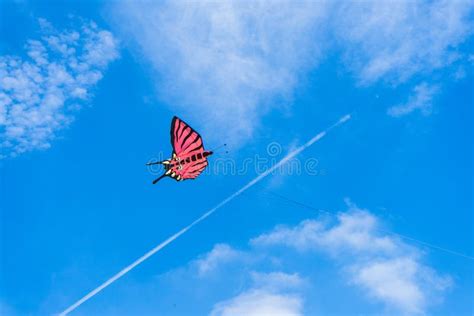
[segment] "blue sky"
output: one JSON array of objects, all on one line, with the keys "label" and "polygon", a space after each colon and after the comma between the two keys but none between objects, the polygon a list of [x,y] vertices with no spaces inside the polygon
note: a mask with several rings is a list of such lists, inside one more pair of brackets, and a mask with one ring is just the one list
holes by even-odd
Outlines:
[{"label": "blue sky", "polygon": [[[402,238],[399,234],[474,257],[473,180],[473,1],[347,2],[220,2],[85,2],[0,1],[0,10],[0,234],[0,315],[52,315],[61,311],[140,256],[256,177],[256,160],[268,167],[349,112],[353,117],[296,158],[302,169],[278,170],[70,314],[79,315],[473,315],[473,260]],[[176,182],[166,179],[155,185],[150,185],[155,176],[143,165],[152,158],[170,153],[169,124],[174,114],[184,119],[202,134],[206,147],[214,148],[228,142],[228,154],[223,150],[211,157],[209,170],[195,181]],[[239,172],[217,168],[221,163],[232,164]],[[281,195],[313,208],[299,206],[273,194]]]}]

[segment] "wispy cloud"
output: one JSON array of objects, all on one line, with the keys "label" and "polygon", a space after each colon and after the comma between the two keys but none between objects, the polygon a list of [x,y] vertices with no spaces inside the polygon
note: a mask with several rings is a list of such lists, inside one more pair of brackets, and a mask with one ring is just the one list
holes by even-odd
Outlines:
[{"label": "wispy cloud", "polygon": [[328,221],[307,220],[294,227],[280,226],[268,233],[257,237],[250,242],[257,247],[267,247],[284,246],[306,253],[314,252],[327,253],[341,264],[349,277],[350,283],[357,285],[364,289],[368,295],[405,314],[421,314],[425,312],[435,296],[439,295],[451,285],[451,279],[445,276],[441,276],[423,263],[421,252],[416,248],[405,243],[399,239],[381,231],[381,223],[377,218],[366,210],[361,209],[350,203],[349,211],[338,215],[336,223],[332,223]]},{"label": "wispy cloud", "polygon": [[[358,302],[354,312],[366,315],[412,315],[429,313],[435,305],[442,300],[446,291],[452,284],[451,278],[442,274],[426,263],[425,255],[420,249],[401,240],[384,228],[380,219],[367,210],[361,209],[349,202],[349,208],[343,212],[318,219],[308,219],[294,226],[278,226],[252,239],[243,248],[221,243],[182,266],[156,276],[145,282],[128,278],[119,288],[120,295],[127,298],[110,306],[97,305],[102,315],[135,315],[153,315],[157,310],[168,315],[210,314],[214,316],[221,315],[287,315],[322,314],[347,313],[348,309],[340,309],[337,300],[321,305],[321,294],[326,293],[322,299],[342,296],[349,300],[348,305],[353,300]],[[174,304],[182,301],[182,297],[187,297],[186,303]]]},{"label": "wispy cloud", "polygon": [[303,315],[303,299],[301,294],[297,292],[301,289],[304,282],[297,274],[289,274],[281,272],[274,272],[266,273],[252,272],[253,286],[232,298],[216,304],[210,314],[212,316],[251,315],[260,316],[266,315],[291,316]]},{"label": "wispy cloud", "polygon": [[292,290],[302,288],[305,284],[306,281],[299,276],[299,274],[295,273],[290,274],[277,271],[275,272],[270,272],[266,273],[258,272],[252,272],[251,277],[255,287],[269,291],[273,291]]},{"label": "wispy cloud", "polygon": [[111,33],[101,29],[94,22],[84,23],[76,30],[58,31],[49,23],[45,20],[40,19],[42,37],[38,39],[28,41],[26,45],[26,56],[22,57],[9,55],[0,57],[0,156],[15,155],[37,149],[48,148],[59,130],[67,126],[73,119],[73,113],[79,108],[81,103],[89,99],[92,94],[92,89],[102,77],[105,69],[109,63],[118,57],[117,41]]},{"label": "wispy cloud", "polygon": [[195,261],[195,264],[197,268],[198,275],[202,276],[213,272],[219,266],[226,262],[233,261],[237,259],[242,258],[246,254],[240,252],[225,244],[217,244],[211,251],[201,258]]},{"label": "wispy cloud", "polygon": [[472,34],[473,26],[472,13],[474,9],[474,2],[465,0],[411,1],[406,0],[394,1],[366,1],[362,2],[350,1],[342,3],[338,9],[338,19],[334,23],[338,38],[343,39],[340,43],[343,49],[348,66],[355,71],[361,82],[370,83],[382,79],[398,83],[403,82],[415,75],[422,73],[429,74],[434,70],[449,65],[461,56],[456,47]]},{"label": "wispy cloud", "polygon": [[218,303],[214,308],[210,314],[212,316],[235,316],[239,315],[258,316],[270,315],[279,316],[294,316],[303,315],[302,310],[303,303],[300,297],[295,295],[289,295],[275,294],[260,290],[249,290],[228,301]]},{"label": "wispy cloud", "polygon": [[361,263],[356,263],[350,268],[352,276],[352,282],[366,290],[368,295],[398,309],[400,312],[411,315],[416,314],[424,314],[428,306],[434,302],[433,298],[433,294],[445,291],[451,284],[451,278],[440,276],[430,268],[422,264],[416,257],[400,255],[389,259],[372,258],[365,262]]},{"label": "wispy cloud", "polygon": [[[344,60],[344,64],[360,84],[386,82],[396,85],[421,76],[426,82],[432,72],[446,67],[462,57],[459,47],[472,33],[473,25],[472,14],[474,6],[471,0],[403,1],[370,1],[358,2],[336,1],[301,1],[296,5],[291,1],[259,1],[255,2],[213,1],[120,2],[111,6],[112,19],[117,27],[141,53],[159,75],[155,76],[160,94],[174,110],[186,113],[212,130],[220,130],[219,136],[238,142],[248,140],[253,134],[262,116],[270,110],[291,103],[291,95],[303,77],[326,57],[338,52]],[[287,97],[285,101],[277,101],[276,96]]]},{"label": "wispy cloud", "polygon": [[117,3],[113,10],[117,27],[137,42],[147,61],[161,74],[159,91],[173,108],[202,120],[214,130],[219,130],[219,136],[238,141],[250,138],[261,117],[269,108],[282,105],[281,101],[276,104],[275,96],[290,97],[299,80],[299,76],[318,62],[321,44],[314,41],[319,31],[315,26],[322,17],[326,5],[314,6],[310,1],[301,1],[296,5],[290,1],[255,1],[251,2],[211,1],[187,2],[183,1],[149,2],[128,2]]},{"label": "wispy cloud", "polygon": [[[193,270],[199,271],[201,263],[209,260],[213,262],[213,270],[206,275],[216,274],[226,282],[225,271],[235,264],[231,271],[251,280],[250,284],[233,297],[215,304],[211,315],[267,315],[280,315],[303,315],[305,301],[311,299],[306,290],[308,284],[315,281],[309,276],[302,278],[309,271],[296,271],[292,273],[279,271],[282,266],[291,267],[294,255],[288,252],[274,251],[281,247],[294,250],[314,261],[327,256],[333,260],[344,278],[344,282],[358,289],[372,304],[383,303],[389,312],[408,315],[423,314],[433,305],[441,300],[445,291],[453,284],[450,276],[442,275],[424,262],[424,253],[416,247],[408,244],[385,229],[380,219],[367,210],[358,207],[348,200],[348,210],[340,213],[336,216],[329,216],[319,219],[308,219],[295,226],[277,226],[269,232],[260,235],[248,241],[251,247],[247,250],[237,250],[228,245],[218,244],[208,253],[200,259],[192,262]],[[325,284],[315,284],[312,286],[321,287]],[[217,253],[231,254],[222,256]],[[213,260],[221,257],[225,260]],[[283,304],[277,305],[276,300]]]},{"label": "wispy cloud", "polygon": [[388,111],[388,114],[395,117],[400,117],[408,114],[416,110],[420,110],[423,114],[427,115],[431,113],[433,99],[439,91],[439,87],[435,85],[436,86],[431,86],[426,83],[422,83],[413,88],[413,95],[411,95],[406,103],[391,107]]}]

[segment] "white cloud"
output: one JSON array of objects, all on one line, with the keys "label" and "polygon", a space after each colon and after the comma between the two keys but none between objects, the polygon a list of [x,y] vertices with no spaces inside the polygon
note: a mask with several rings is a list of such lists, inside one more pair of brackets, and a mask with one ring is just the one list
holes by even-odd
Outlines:
[{"label": "white cloud", "polygon": [[361,83],[368,84],[383,81],[396,85],[414,78],[429,81],[433,71],[445,68],[463,57],[459,47],[472,33],[473,2],[468,0],[402,1],[299,1],[297,5],[292,1],[213,1],[119,2],[110,6],[111,17],[118,29],[139,49],[142,58],[155,69],[159,93],[179,115],[192,116],[208,129],[209,138],[216,142],[222,138],[239,143],[252,137],[263,115],[268,111],[283,106],[274,96],[287,96],[286,104],[291,103],[291,95],[302,78],[325,57],[337,53],[342,55],[347,67]]},{"label": "white cloud", "polygon": [[234,249],[228,245],[224,244],[216,244],[213,248],[209,253],[205,254],[202,258],[195,260],[194,263],[197,269],[198,275],[202,276],[212,272],[220,266],[221,264],[235,260],[243,257],[245,254],[239,251]]},{"label": "white cloud", "polygon": [[366,210],[359,209],[354,205],[350,204],[349,212],[338,214],[337,222],[332,224],[328,221],[307,220],[294,227],[281,226],[252,240],[251,244],[261,249],[270,247],[283,246],[293,248],[302,252],[311,252],[316,251],[329,254],[343,266],[348,275],[350,282],[366,290],[367,295],[380,301],[404,314],[423,314],[432,301],[434,297],[438,296],[451,285],[451,279],[445,276],[441,276],[422,262],[421,253],[414,247],[408,245],[398,238],[394,237],[381,229],[380,221]]},{"label": "white cloud", "polygon": [[79,30],[56,31],[46,20],[40,20],[42,36],[37,40],[28,40],[26,47],[26,57],[12,56],[0,56],[0,139],[1,156],[15,155],[37,149],[44,149],[49,147],[57,132],[67,126],[73,119],[73,114],[80,104],[91,97],[91,90],[102,77],[105,69],[109,63],[118,57],[117,42],[111,33],[101,29],[94,23],[84,23]]},{"label": "white cloud", "polygon": [[362,265],[355,273],[354,282],[366,288],[373,296],[378,297],[399,306],[403,306],[403,309],[411,313],[421,313],[419,306],[424,305],[424,296],[417,285],[413,283],[414,275],[418,269],[418,263],[410,258],[397,258],[390,260],[386,260],[378,262],[372,262]]},{"label": "white cloud", "polygon": [[275,315],[300,315],[303,307],[303,301],[299,292],[306,283],[297,273],[290,274],[279,271],[260,272],[252,269],[270,258],[247,251],[237,250],[226,244],[216,244],[212,250],[190,263],[188,273],[198,276],[202,280],[219,279],[229,287],[235,281],[230,281],[234,278],[239,279],[238,283],[249,285],[237,295],[231,298],[215,304],[210,314],[215,316],[248,315],[270,316]]},{"label": "white cloud", "polygon": [[421,264],[416,258],[408,256],[401,256],[390,259],[384,259],[380,260],[376,259],[357,265],[352,268],[353,276],[353,282],[361,286],[367,290],[369,295],[398,308],[405,313],[410,314],[424,314],[432,295],[430,293],[433,291],[443,291],[451,285],[450,278],[439,276],[427,267]]},{"label": "white cloud", "polygon": [[271,292],[284,290],[299,289],[304,285],[305,281],[296,273],[291,274],[285,273],[279,271],[275,272],[274,271],[266,273],[252,271],[250,275],[256,288],[264,289]]},{"label": "white cloud", "polygon": [[388,114],[395,117],[399,117],[410,113],[416,110],[420,110],[423,114],[427,115],[431,113],[433,99],[435,95],[439,92],[439,86],[431,86],[426,83],[422,83],[413,88],[413,95],[409,99],[407,103],[391,107],[388,111]]},{"label": "white cloud", "polygon": [[283,245],[297,249],[299,251],[318,250],[322,248],[335,252],[339,252],[343,250],[379,253],[385,253],[394,251],[397,247],[393,239],[389,237],[372,233],[376,229],[377,219],[367,212],[361,211],[354,211],[354,213],[341,213],[338,217],[339,223],[338,225],[328,229],[328,223],[316,220],[306,220],[294,227],[279,226],[269,233],[261,235],[251,240],[251,244],[258,247],[264,246]]},{"label": "white cloud", "polygon": [[187,2],[183,1],[151,2],[128,2],[116,3],[113,9],[116,26],[137,42],[147,61],[161,74],[159,90],[173,108],[202,120],[203,125],[212,126],[212,131],[219,130],[218,137],[228,139],[245,140],[252,136],[253,130],[259,123],[257,119],[271,107],[279,105],[272,103],[274,96],[290,96],[298,81],[299,76],[317,63],[321,44],[314,41],[319,31],[316,26],[326,8],[322,1],[318,7],[308,1],[301,1],[296,5],[290,1],[254,1],[250,2],[218,1],[207,1]]},{"label": "white cloud", "polygon": [[424,73],[429,73],[433,70],[447,66],[460,57],[456,47],[472,34],[473,25],[472,16],[474,5],[472,1],[462,0],[413,1],[405,0],[389,0],[385,1],[343,2],[337,10],[338,17],[334,24],[338,38],[342,39],[341,44],[349,66],[354,70],[361,81],[365,83],[370,83],[380,79],[387,79],[396,83],[405,81],[415,74]]},{"label": "white cloud", "polygon": [[[209,251],[186,264],[146,280],[131,278],[123,281],[117,289],[126,300],[118,301],[106,310],[100,305],[94,314],[107,315],[117,315],[117,310],[122,315],[153,315],[157,313],[168,315],[281,315],[324,315],[343,314],[378,315],[429,314],[433,307],[442,300],[445,293],[452,283],[451,279],[426,264],[423,253],[415,247],[406,243],[384,230],[379,219],[368,211],[359,208],[349,202],[349,209],[335,217],[329,216],[320,220],[306,220],[295,226],[280,226],[251,240],[249,248],[237,249],[227,244],[217,244]],[[339,307],[342,298],[346,304]]]},{"label": "white cloud", "polygon": [[[305,255],[328,255],[336,262],[347,282],[360,290],[373,303],[381,302],[391,311],[406,315],[424,314],[428,309],[442,298],[443,294],[452,284],[451,278],[440,274],[423,262],[423,253],[415,247],[406,243],[401,239],[384,230],[380,220],[368,211],[357,207],[348,200],[349,211],[339,213],[336,218],[328,217],[318,220],[308,219],[295,226],[278,226],[270,231],[250,240],[251,248],[247,251],[236,250],[227,245],[217,245],[201,259],[194,261],[197,271],[206,271],[205,276],[216,273],[220,275],[235,263],[232,274],[237,273],[242,278],[251,280],[251,284],[232,298],[216,304],[211,315],[265,315],[279,312],[283,315],[297,315],[303,311],[303,299],[308,281],[295,272],[291,273],[281,271],[284,263],[276,263],[272,251],[279,247],[291,248]],[[242,258],[256,258],[251,261]],[[283,302],[281,306],[273,301]]]},{"label": "white cloud", "polygon": [[303,315],[303,304],[302,300],[299,296],[286,294],[287,295],[269,293],[269,292],[258,290],[252,290],[245,292],[230,300],[219,303],[214,307],[210,315],[213,316],[240,316],[244,315],[249,316],[294,316]]},{"label": "white cloud", "polygon": [[303,300],[299,292],[302,288],[304,284],[304,280],[297,274],[289,274],[278,271],[265,273],[253,271],[249,274],[253,282],[253,286],[232,298],[216,304],[215,305],[210,315],[215,316],[249,315],[268,316],[279,315],[284,316],[295,315],[303,315]]}]

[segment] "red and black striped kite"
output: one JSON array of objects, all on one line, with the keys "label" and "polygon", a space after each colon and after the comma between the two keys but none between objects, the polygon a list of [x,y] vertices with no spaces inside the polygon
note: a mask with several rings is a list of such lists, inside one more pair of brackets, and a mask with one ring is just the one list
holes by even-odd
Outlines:
[{"label": "red and black striped kite", "polygon": [[213,152],[204,150],[202,138],[195,130],[182,120],[175,116],[172,120],[170,134],[171,138],[171,142],[173,149],[172,158],[162,161],[150,163],[146,165],[160,164],[164,165],[166,172],[160,177],[153,181],[153,184],[157,183],[158,181],[167,176],[179,181],[190,179],[195,179],[205,169],[208,164],[207,157],[213,154]]}]

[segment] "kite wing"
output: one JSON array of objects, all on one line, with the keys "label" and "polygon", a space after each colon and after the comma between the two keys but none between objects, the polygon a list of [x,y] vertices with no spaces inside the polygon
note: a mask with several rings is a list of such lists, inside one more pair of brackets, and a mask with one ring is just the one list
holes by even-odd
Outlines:
[{"label": "kite wing", "polygon": [[175,116],[172,121],[170,135],[171,133],[171,144],[173,148],[173,152],[180,158],[184,158],[193,154],[201,153],[204,151],[202,139],[200,135],[192,128],[186,123],[177,117]]},{"label": "kite wing", "polygon": [[179,170],[176,171],[177,175],[179,175],[181,179],[185,180],[186,179],[194,179],[200,175],[206,167],[207,167],[208,163],[206,158],[203,158],[190,163],[183,166],[183,169]]},{"label": "kite wing", "polygon": [[197,132],[182,120],[175,116],[172,121],[170,135],[171,133],[171,142],[174,154],[179,163],[174,164],[170,168],[171,172],[176,174],[175,179],[194,179],[205,169],[208,164],[203,145],[202,139],[198,132]]}]

